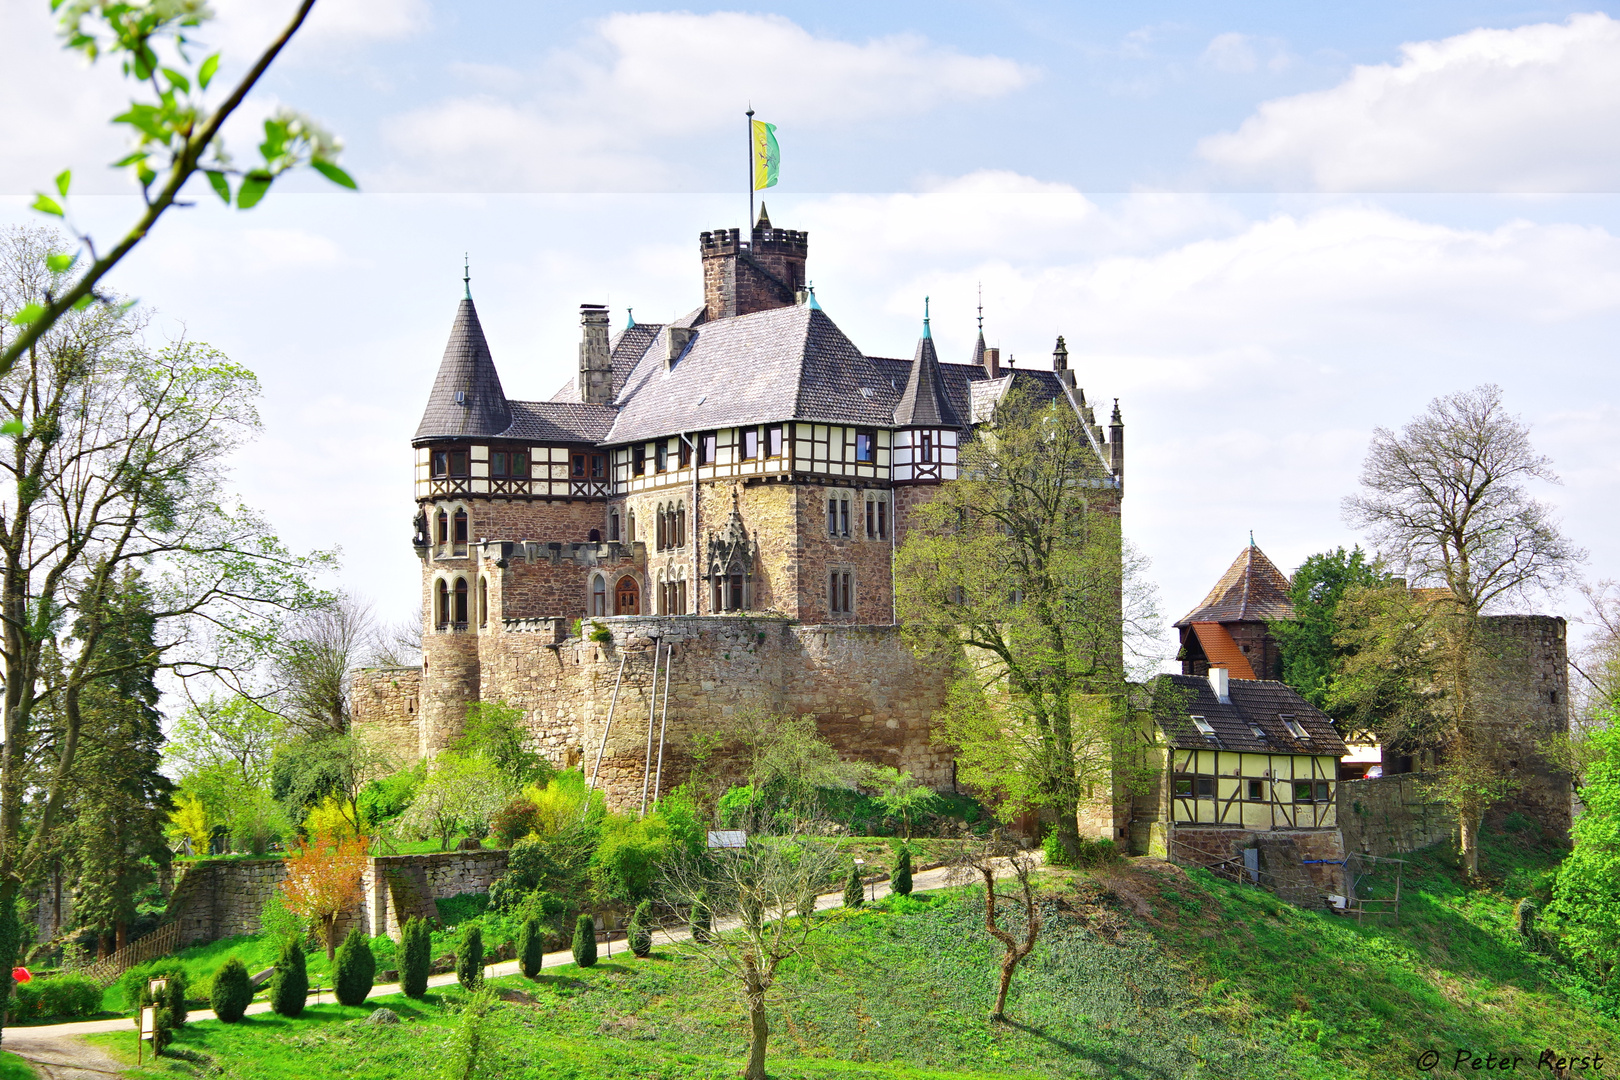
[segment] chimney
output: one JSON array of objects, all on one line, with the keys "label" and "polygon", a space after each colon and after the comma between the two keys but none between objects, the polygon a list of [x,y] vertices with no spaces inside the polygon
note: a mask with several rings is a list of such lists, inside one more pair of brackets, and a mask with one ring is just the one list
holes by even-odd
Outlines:
[{"label": "chimney", "polygon": [[1219,702],[1223,704],[1230,704],[1229,689],[1229,675],[1228,668],[1223,665],[1213,665],[1209,668],[1208,677],[1211,686]]},{"label": "chimney", "polygon": [[993,379],[1000,378],[999,348],[986,348],[984,355],[984,365],[988,378]]},{"label": "chimney", "polygon": [[577,385],[581,402],[609,404],[613,398],[611,359],[609,349],[609,311],[604,305],[581,304],[580,311],[582,330]]},{"label": "chimney", "polygon": [[667,330],[668,336],[668,342],[666,360],[666,370],[672,370],[694,336],[695,331],[691,328],[670,326]]}]

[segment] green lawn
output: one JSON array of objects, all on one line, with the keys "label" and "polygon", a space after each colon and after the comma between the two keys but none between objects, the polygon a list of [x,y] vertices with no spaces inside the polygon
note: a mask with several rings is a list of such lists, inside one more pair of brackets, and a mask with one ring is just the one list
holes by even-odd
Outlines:
[{"label": "green lawn", "polygon": [[24,1059],[8,1052],[0,1052],[0,1080],[35,1080],[37,1075]]},{"label": "green lawn", "polygon": [[[1408,869],[1401,926],[1375,926],[1290,908],[1261,892],[1145,861],[1104,873],[1043,873],[1045,925],[1040,944],[1015,978],[1007,1025],[993,1028],[983,1020],[993,993],[995,951],[983,932],[980,890],[958,890],[825,916],[821,949],[784,972],[782,998],[773,1011],[772,1074],[780,1078],[852,1076],[916,1077],[1329,1078],[1410,1076],[1416,1055],[1433,1047],[1449,1065],[1457,1047],[1522,1054],[1529,1064],[1546,1047],[1620,1053],[1612,1006],[1593,999],[1517,938],[1511,918],[1514,900],[1555,856],[1507,846],[1489,848],[1485,869],[1505,881],[1495,888],[1466,892],[1442,857],[1422,855]],[[735,1076],[746,1048],[742,1013],[728,986],[700,961],[663,949],[646,962],[616,957],[589,970],[559,968],[535,983],[513,976],[497,983],[532,999],[501,1004],[493,1015],[487,1076],[505,1078],[698,1078]],[[407,1022],[382,1028],[360,1023],[367,1010],[317,1006],[296,1022],[260,1016],[229,1027],[213,1022],[188,1025],[175,1047],[192,1057],[140,1075],[201,1074],[209,1066],[248,1080],[318,1077],[423,1078],[441,1075],[463,995],[454,987],[420,1002],[386,1000]],[[131,1052],[126,1035],[96,1038],[117,1052]]]}]

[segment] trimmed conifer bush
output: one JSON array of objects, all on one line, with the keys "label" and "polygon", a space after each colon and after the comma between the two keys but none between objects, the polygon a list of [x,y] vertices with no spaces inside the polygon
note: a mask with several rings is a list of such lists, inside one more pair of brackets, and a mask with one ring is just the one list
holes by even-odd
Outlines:
[{"label": "trimmed conifer bush", "polygon": [[333,981],[335,996],[343,1006],[357,1006],[363,1004],[375,981],[376,962],[369,940],[356,926],[350,930],[335,955]]},{"label": "trimmed conifer bush", "polygon": [[301,944],[296,937],[291,937],[285,943],[275,966],[271,982],[270,999],[273,1011],[279,1015],[295,1018],[301,1014],[305,1007],[309,987],[305,955]]},{"label": "trimmed conifer bush", "polygon": [[400,975],[403,992],[409,997],[419,999],[425,995],[432,964],[431,928],[427,922],[420,918],[410,918],[403,927],[400,955]]},{"label": "trimmed conifer bush", "polygon": [[852,865],[851,872],[843,895],[843,905],[847,908],[860,908],[864,902],[864,886],[860,878],[859,868]]},{"label": "trimmed conifer bush", "polygon": [[636,907],[628,927],[627,942],[633,954],[640,959],[649,955],[652,947],[651,924],[651,908],[650,901],[643,901]]},{"label": "trimmed conifer bush", "polygon": [[576,963],[581,967],[593,967],[597,960],[596,929],[593,917],[582,913],[578,918],[572,944],[572,952]]},{"label": "trimmed conifer bush", "polygon": [[[187,1022],[188,1014],[186,1002],[186,978],[182,970],[167,970],[160,973],[154,973],[152,977],[165,979],[165,986],[158,997],[149,1001],[163,1010],[167,1010],[170,1027],[181,1027]],[[150,999],[149,987],[147,995]]]},{"label": "trimmed conifer bush", "polygon": [[913,874],[912,855],[909,846],[903,844],[900,850],[895,870],[892,877],[891,888],[892,892],[899,895],[909,895],[913,888]]},{"label": "trimmed conifer bush", "polygon": [[474,922],[467,926],[462,935],[456,954],[456,973],[460,985],[469,992],[477,990],[483,983],[483,966],[484,950],[481,929],[478,923]]},{"label": "trimmed conifer bush", "polygon": [[691,939],[699,943],[706,943],[712,938],[712,916],[707,905],[702,899],[697,899],[692,906],[690,916]]},{"label": "trimmed conifer bush", "polygon": [[544,934],[538,919],[531,916],[525,920],[520,928],[517,944],[518,957],[522,974],[531,979],[539,977],[544,955]]},{"label": "trimmed conifer bush", "polygon": [[210,994],[210,1004],[218,1019],[226,1023],[235,1023],[242,1018],[253,997],[253,990],[250,976],[241,960],[233,956],[225,961],[215,973]]}]

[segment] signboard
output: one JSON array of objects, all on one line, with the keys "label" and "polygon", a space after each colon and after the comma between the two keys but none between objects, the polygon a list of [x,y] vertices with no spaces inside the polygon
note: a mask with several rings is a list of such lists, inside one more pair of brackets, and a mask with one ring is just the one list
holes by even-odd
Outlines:
[{"label": "signboard", "polygon": [[708,838],[708,849],[743,849],[746,845],[747,832],[741,830],[709,830],[707,834]]},{"label": "signboard", "polygon": [[146,1006],[141,1009],[140,1020],[140,1039],[145,1040],[152,1040],[155,1034],[156,1025],[155,1018],[156,1006]]}]

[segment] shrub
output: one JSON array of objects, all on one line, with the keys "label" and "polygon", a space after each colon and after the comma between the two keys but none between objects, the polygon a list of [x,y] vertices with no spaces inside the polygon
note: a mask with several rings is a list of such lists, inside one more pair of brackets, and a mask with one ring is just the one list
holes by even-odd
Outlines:
[{"label": "shrub", "polygon": [[461,1021],[454,1036],[445,1074],[447,1080],[468,1080],[484,1074],[480,1066],[484,1055],[487,1033],[487,1019],[494,1006],[495,998],[492,988],[483,988],[474,993],[462,1010]]},{"label": "shrub", "polygon": [[350,931],[335,955],[333,980],[334,992],[340,1004],[347,1006],[362,1005],[374,985],[376,964],[369,940],[357,926]]},{"label": "shrub", "polygon": [[544,954],[544,933],[537,918],[530,916],[523,921],[518,937],[517,950],[521,973],[530,979],[537,978],[541,970]]},{"label": "shrub", "polygon": [[284,944],[280,955],[275,965],[271,983],[270,998],[273,1011],[280,1015],[295,1018],[301,1014],[306,1004],[309,985],[304,950],[297,938],[288,938]]},{"label": "shrub", "polygon": [[233,956],[225,961],[214,975],[210,998],[211,1005],[218,1019],[225,1023],[235,1023],[241,1019],[253,996],[250,976],[241,960]]},{"label": "shrub", "polygon": [[651,920],[651,905],[649,901],[643,901],[634,911],[627,931],[627,942],[633,954],[640,959],[649,955],[652,947],[652,941],[650,924]]},{"label": "shrub", "polygon": [[670,847],[668,824],[657,813],[641,819],[612,814],[603,821],[598,842],[590,860],[590,876],[595,895],[615,903],[633,905],[649,896]]},{"label": "shrub", "polygon": [[475,991],[483,984],[483,941],[481,927],[476,921],[466,927],[461,937],[456,954],[456,972],[459,983],[466,990]]},{"label": "shrub", "polygon": [[892,877],[891,886],[891,891],[896,894],[904,896],[909,895],[913,888],[913,874],[912,855],[909,845],[902,844],[895,869]]},{"label": "shrub", "polygon": [[185,969],[182,962],[169,957],[127,969],[117,982],[124,1007],[132,1010],[146,1004],[150,1004],[148,988],[150,980],[154,978],[185,977]]},{"label": "shrub", "polygon": [[504,847],[510,847],[536,830],[540,820],[540,810],[531,799],[521,794],[511,799],[494,817],[491,822],[492,829]]},{"label": "shrub", "polygon": [[1111,838],[1088,839],[1083,837],[1079,839],[1077,852],[1072,859],[1064,850],[1055,829],[1044,838],[1041,849],[1048,866],[1075,868],[1094,868],[1104,866],[1116,861],[1119,857],[1117,846]]},{"label": "shrub", "polygon": [[845,908],[860,908],[864,902],[864,887],[860,875],[858,867],[852,865],[851,872],[844,891],[843,904]]},{"label": "shrub", "polygon": [[572,953],[576,963],[581,967],[593,967],[597,960],[596,929],[593,917],[588,914],[581,913],[578,918],[572,943]]},{"label": "shrub", "polygon": [[690,916],[690,928],[692,940],[701,944],[709,942],[712,937],[712,915],[707,904],[700,898],[692,904]]},{"label": "shrub", "polygon": [[41,985],[31,982],[13,984],[9,1013],[12,1021],[37,1019],[43,1017],[43,997]]},{"label": "shrub", "polygon": [[154,1053],[159,1055],[172,1042],[175,1023],[174,1015],[167,1005],[159,1004],[156,1008],[154,1018],[154,1028],[152,1042]]},{"label": "shrub", "polygon": [[154,971],[151,977],[165,979],[165,985],[159,998],[151,1002],[168,1011],[170,1027],[182,1026],[187,1022],[188,1014],[186,999],[187,982],[183,968],[163,971]]},{"label": "shrub", "polygon": [[403,992],[409,997],[419,999],[425,995],[432,962],[431,930],[427,922],[419,918],[410,918],[402,931],[400,975]]},{"label": "shrub", "polygon": [[99,986],[88,978],[72,974],[60,974],[38,981],[41,1008],[44,1015],[66,1017],[83,1017],[100,1011],[102,994]]},{"label": "shrub", "polygon": [[765,812],[765,796],[750,785],[730,788],[721,796],[716,806],[717,820],[722,828],[756,828]]}]

